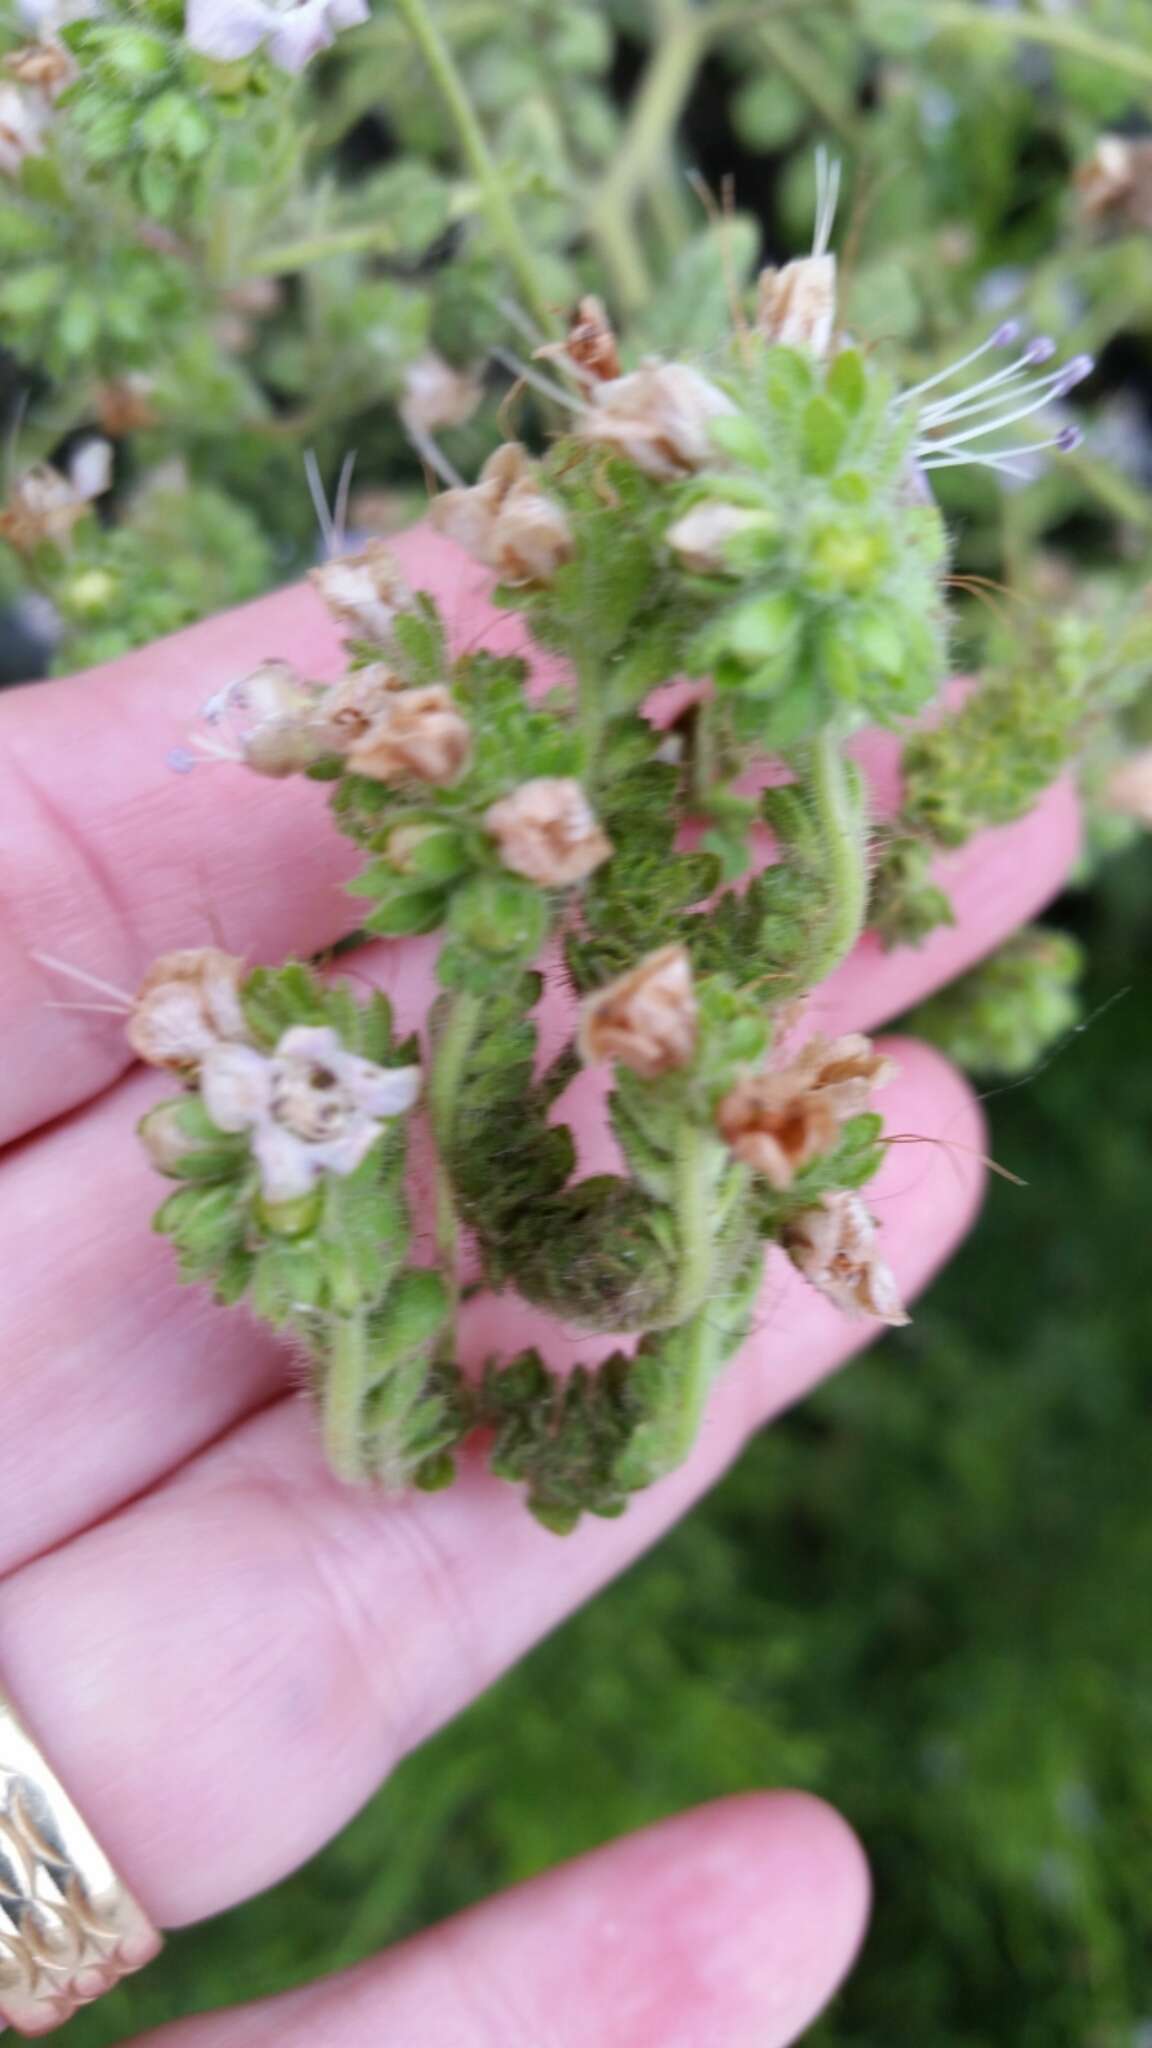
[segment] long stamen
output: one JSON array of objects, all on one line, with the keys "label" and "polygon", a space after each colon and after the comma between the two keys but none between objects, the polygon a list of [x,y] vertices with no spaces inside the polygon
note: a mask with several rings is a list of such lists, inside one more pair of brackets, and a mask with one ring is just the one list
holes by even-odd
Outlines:
[{"label": "long stamen", "polygon": [[1048,336],[1037,338],[1013,363],[973,385],[934,401],[922,410],[922,419],[949,416],[954,408],[1024,378],[1027,371],[1049,360],[1056,351],[1056,345]]},{"label": "long stamen", "polygon": [[135,1001],[134,996],[107,981],[60,958],[41,952],[32,952],[31,957],[37,963],[104,994],[115,998],[117,1002],[131,1009]]},{"label": "long stamen", "polygon": [[1018,406],[1011,411],[983,421],[961,433],[927,439],[922,444],[926,450],[957,448],[1006,427],[1043,409],[1054,400],[1065,396],[1091,370],[1091,359],[1082,357],[1075,359],[1056,375],[1045,379],[1034,389],[1029,403]]},{"label": "long stamen", "polygon": [[899,394],[894,403],[898,405],[906,404],[951,378],[990,351],[1010,347],[1019,339],[1020,327],[1018,322],[1011,320],[1003,323],[983,343],[963,357],[918,384]]},{"label": "long stamen", "polygon": [[41,1006],[56,1011],[77,1013],[109,1015],[121,1018],[130,1013],[130,1006],[94,1003],[53,1001],[49,1000]]},{"label": "long stamen", "polygon": [[402,415],[405,431],[414,449],[424,463],[447,488],[459,489],[464,487],[464,479],[441,449],[431,432],[421,423]]},{"label": "long stamen", "polygon": [[586,411],[586,405],[567,391],[527,365],[512,352],[500,346],[494,346],[489,352],[492,359],[511,371],[521,381],[556,403],[579,415]]},{"label": "long stamen", "polygon": [[814,258],[821,258],[827,253],[835,220],[839,197],[842,167],[839,159],[831,159],[822,145],[816,152],[816,205],[812,254]]},{"label": "long stamen", "polygon": [[1015,462],[1053,448],[1066,453],[1081,445],[1084,437],[1081,429],[1070,425],[1062,428],[1047,440],[1000,450],[979,451],[969,454],[951,452],[944,443],[939,456],[929,455],[922,457],[920,467],[926,470],[978,463],[988,467],[1005,468],[1010,474],[1021,475],[1027,474],[1010,466]]}]

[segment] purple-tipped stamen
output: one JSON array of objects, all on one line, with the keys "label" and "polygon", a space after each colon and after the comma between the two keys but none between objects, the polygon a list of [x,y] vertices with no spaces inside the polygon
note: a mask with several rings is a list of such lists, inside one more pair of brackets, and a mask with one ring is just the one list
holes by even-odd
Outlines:
[{"label": "purple-tipped stamen", "polygon": [[1053,445],[1061,452],[1071,452],[1082,444],[1084,440],[1084,433],[1082,429],[1076,426],[1066,426],[1055,437]]},{"label": "purple-tipped stamen", "polygon": [[[938,400],[924,409],[920,420],[923,427],[968,416],[991,405],[998,405],[1011,396],[1010,386],[1022,383],[1035,363],[1048,360],[1055,351],[1055,344],[1047,337],[1042,337],[1012,363],[974,385]],[[1036,391],[1063,378],[1069,366],[1061,366],[1039,382],[1033,381],[1026,386],[1029,390]]]},{"label": "purple-tipped stamen", "polygon": [[925,471],[974,464],[1026,479],[1029,473],[1014,465],[1052,449],[1067,453],[1080,445],[1084,438],[1081,428],[1067,425],[1047,440],[1004,449],[967,452],[959,452],[944,446],[939,453],[928,453],[920,458],[920,468]]},{"label": "purple-tipped stamen", "polygon": [[166,765],[173,771],[182,775],[190,773],[197,764],[197,759],[187,748],[179,747],[173,747],[169,752],[166,758]]},{"label": "purple-tipped stamen", "polygon": [[895,402],[900,405],[917,398],[927,391],[935,388],[990,352],[1014,345],[1019,335],[1019,322],[1010,320],[1002,323],[984,342],[964,356],[915,386],[900,394]]},{"label": "purple-tipped stamen", "polygon": [[1072,359],[1062,368],[1055,396],[1063,396],[1091,374],[1095,366],[1093,358],[1086,353]]},{"label": "purple-tipped stamen", "polygon": [[1031,365],[1039,365],[1050,360],[1057,351],[1057,342],[1051,337],[1042,335],[1035,338],[1025,352],[1023,360]]}]

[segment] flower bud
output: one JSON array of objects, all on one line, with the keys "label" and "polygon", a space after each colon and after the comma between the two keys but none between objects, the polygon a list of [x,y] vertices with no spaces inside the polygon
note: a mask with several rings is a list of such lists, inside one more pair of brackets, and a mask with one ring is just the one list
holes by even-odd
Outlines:
[{"label": "flower bud", "polygon": [[770,267],[761,272],[758,284],[757,330],[773,343],[801,350],[822,359],[829,353],[836,312],[836,259],[828,253],[795,260],[779,270]]},{"label": "flower bud", "polygon": [[789,1258],[810,1284],[847,1315],[872,1317],[895,1327],[906,1325],[910,1320],[901,1302],[895,1278],[876,1250],[876,1225],[858,1193],[841,1191],[825,1196],[820,1204],[803,1211],[786,1227],[782,1242]]},{"label": "flower bud", "polygon": [[572,537],[566,513],[540,486],[537,470],[519,443],[509,443],[497,449],[486,461],[476,486],[445,491],[432,502],[431,517],[434,527],[515,588],[546,585],[572,553]]},{"label": "flower bud", "polygon": [[155,962],[139,987],[127,1029],[128,1041],[138,1057],[150,1064],[184,1072],[195,1069],[208,1051],[225,1042],[242,1042],[249,1036],[240,995],[245,963],[219,949],[206,947],[166,953]]},{"label": "flower bud", "polygon": [[484,826],[497,842],[503,865],[543,887],[566,887],[582,880],[611,855],[613,849],[596,818],[580,783],[572,778],[541,777],[526,782],[506,798],[492,805],[484,815]]},{"label": "flower bud", "polygon": [[683,946],[675,943],[644,957],[637,966],[588,999],[584,1004],[577,1046],[585,1062],[619,1061],[648,1080],[690,1064],[696,1050],[698,1013],[689,955]]},{"label": "flower bud", "polygon": [[860,1034],[847,1034],[831,1042],[818,1035],[785,1068],[743,1076],[717,1106],[717,1125],[735,1155],[781,1192],[788,1189],[799,1171],[835,1144],[841,1125],[849,1118],[869,1110],[872,1089],[886,1084],[897,1071],[893,1062],[875,1052],[869,1040]]},{"label": "flower bud", "polygon": [[744,535],[761,534],[767,542],[778,532],[778,524],[770,513],[717,501],[707,500],[693,506],[668,529],[666,539],[686,569],[703,574],[721,574],[731,571],[730,543]]},{"label": "flower bud", "polygon": [[674,481],[704,469],[717,457],[710,431],[713,420],[735,413],[735,407],[725,393],[693,367],[684,364],[652,362],[635,371],[596,386],[590,394],[589,408],[578,431],[583,439],[606,445],[635,464],[643,473],[659,481]]},{"label": "flower bud", "polygon": [[319,592],[327,608],[348,636],[385,646],[389,643],[397,614],[412,607],[411,592],[390,547],[383,540],[373,539],[356,552],[334,557],[312,570],[309,579]]},{"label": "flower bud", "polygon": [[346,751],[347,766],[354,772],[382,782],[399,782],[412,779],[435,785],[452,784],[462,773],[471,754],[471,729],[445,685],[433,685],[391,692],[380,714]]}]

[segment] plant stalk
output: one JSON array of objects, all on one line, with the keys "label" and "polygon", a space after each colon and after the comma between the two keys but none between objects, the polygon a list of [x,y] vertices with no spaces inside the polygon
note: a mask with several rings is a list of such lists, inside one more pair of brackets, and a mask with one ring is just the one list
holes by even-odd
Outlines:
[{"label": "plant stalk", "polygon": [[456,1101],[481,1014],[481,997],[460,989],[448,998],[445,1022],[436,1039],[429,1090],[429,1112],[436,1149],[436,1235],[444,1276],[453,1306],[459,1301],[459,1224],[451,1175],[446,1163],[454,1127]]},{"label": "plant stalk", "polygon": [[503,252],[524,299],[525,305],[546,334],[555,331],[555,313],[540,285],[530,247],[524,237],[454,57],[425,0],[396,0],[397,8],[405,20],[439,90],[454,125],[466,161],[479,186],[483,208],[493,235]]},{"label": "plant stalk", "polygon": [[808,980],[814,985],[825,978],[852,950],[864,927],[868,899],[867,816],[861,782],[843,753],[841,741],[834,733],[824,732],[807,747],[802,782],[821,838],[828,902],[826,916],[808,964]]},{"label": "plant stalk", "polygon": [[361,1484],[367,1479],[363,1418],[367,1360],[367,1320],[364,1308],[336,1317],[323,1392],[323,1431],[327,1457],[332,1470],[347,1484]]}]

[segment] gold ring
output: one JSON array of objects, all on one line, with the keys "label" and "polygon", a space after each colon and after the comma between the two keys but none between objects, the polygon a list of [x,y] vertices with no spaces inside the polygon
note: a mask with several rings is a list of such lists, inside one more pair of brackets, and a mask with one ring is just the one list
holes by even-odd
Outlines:
[{"label": "gold ring", "polygon": [[162,1938],[117,1875],[6,1698],[0,1692],[0,2019],[26,2037],[46,2035],[156,1955]]}]

